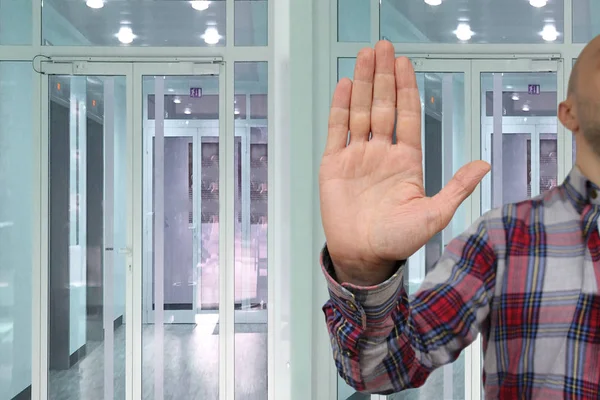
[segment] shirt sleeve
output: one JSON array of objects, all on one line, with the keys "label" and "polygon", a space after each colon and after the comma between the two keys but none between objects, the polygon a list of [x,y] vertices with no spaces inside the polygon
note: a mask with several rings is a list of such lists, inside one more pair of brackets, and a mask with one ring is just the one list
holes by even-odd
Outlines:
[{"label": "shirt sleeve", "polygon": [[450,242],[434,269],[428,274],[418,291],[409,299],[403,283],[407,263],[399,262],[395,274],[382,284],[371,287],[358,287],[346,283],[340,284],[336,281],[331,260],[326,246],[322,254],[321,263],[328,284],[330,299],[323,307],[337,369],[341,377],[357,391],[376,394],[389,394],[422,386],[433,370],[457,359],[461,351],[473,342],[488,317],[495,284],[496,257],[487,232],[485,221],[483,217],[463,234]]}]

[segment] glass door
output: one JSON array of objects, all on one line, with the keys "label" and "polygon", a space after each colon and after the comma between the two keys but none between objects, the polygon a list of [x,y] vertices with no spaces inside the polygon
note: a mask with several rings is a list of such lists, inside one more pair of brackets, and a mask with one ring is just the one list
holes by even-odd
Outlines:
[{"label": "glass door", "polygon": [[[412,59],[417,78],[417,83],[421,100],[421,131],[423,152],[424,182],[427,195],[434,195],[445,185],[460,167],[470,161],[470,109],[464,105],[471,102],[471,90],[470,61],[423,59]],[[392,399],[414,399],[465,398],[470,391],[472,376],[469,367],[472,349],[468,348],[464,351],[456,362],[434,372],[423,387],[406,391],[386,397]],[[449,240],[467,228],[471,224],[470,198],[459,209],[448,228],[433,238],[408,260],[405,276],[405,286],[409,294],[416,292],[426,275],[436,263]],[[370,396],[357,393],[338,377],[338,399],[382,399],[386,396]],[[355,59],[344,58],[338,60],[338,78],[347,77],[352,78]]]},{"label": "glass door", "polygon": [[473,101],[473,109],[479,111],[474,114],[473,125],[480,128],[480,140],[481,158],[492,164],[492,172],[483,179],[481,197],[481,214],[504,204],[519,201],[542,194],[563,180],[568,170],[562,163],[558,163],[558,157],[564,146],[565,133],[563,127],[557,123],[557,105],[562,97],[562,62],[557,60],[551,61],[525,60],[473,61],[473,84],[478,95]]},{"label": "glass door", "polygon": [[[474,95],[472,99],[473,157],[483,159],[491,164],[493,170],[482,180],[480,201],[472,201],[473,219],[493,208],[539,195],[561,183],[570,169],[561,159],[568,139],[563,126],[557,123],[557,106],[564,96],[562,60],[543,60],[521,59],[517,60],[477,60],[472,62],[472,83]],[[472,365],[473,373],[480,373],[485,364],[481,352],[473,352]],[[473,382],[472,391],[484,393],[480,379]],[[471,347],[481,349],[480,338]],[[476,198],[477,190],[472,197]]]},{"label": "glass door", "polygon": [[77,62],[60,63],[44,62],[41,66],[44,76],[42,82],[42,168],[47,171],[47,178],[43,178],[43,207],[47,220],[42,222],[42,243],[48,243],[47,254],[42,254],[41,285],[42,290],[39,332],[40,344],[40,370],[45,372],[40,382],[42,399],[125,399],[130,379],[125,376],[131,365],[126,338],[132,327],[127,288],[132,267],[131,193],[130,132],[127,116],[130,106],[131,65],[123,65]]},{"label": "glass door", "polygon": [[240,141],[226,139],[224,114],[225,96],[220,64],[204,63],[162,63],[134,65],[135,94],[142,104],[134,121],[141,131],[143,193],[142,273],[140,329],[134,341],[141,343],[141,399],[188,398],[219,399],[226,387],[223,383],[228,365],[223,360],[228,344],[225,340],[229,321],[233,322],[232,258],[228,238],[233,238],[233,219],[226,216],[233,214],[233,193],[229,196],[228,178],[234,171],[234,165],[228,165],[225,151]]}]

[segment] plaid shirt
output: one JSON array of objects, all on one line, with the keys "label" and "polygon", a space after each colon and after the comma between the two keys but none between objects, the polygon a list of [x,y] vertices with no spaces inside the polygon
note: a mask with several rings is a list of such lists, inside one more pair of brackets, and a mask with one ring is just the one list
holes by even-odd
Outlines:
[{"label": "plaid shirt", "polygon": [[598,189],[575,167],[562,185],[536,198],[491,211],[482,217],[466,232],[449,244],[435,268],[425,279],[419,290],[409,299],[403,285],[404,263],[399,263],[397,271],[388,281],[373,287],[358,287],[336,282],[327,248],[322,255],[322,264],[331,296],[324,309],[337,369],[342,377],[358,391],[386,394],[421,386],[434,369],[457,359],[459,353],[481,334],[484,354],[483,379],[486,399],[600,399],[600,238],[597,225],[600,209]]}]

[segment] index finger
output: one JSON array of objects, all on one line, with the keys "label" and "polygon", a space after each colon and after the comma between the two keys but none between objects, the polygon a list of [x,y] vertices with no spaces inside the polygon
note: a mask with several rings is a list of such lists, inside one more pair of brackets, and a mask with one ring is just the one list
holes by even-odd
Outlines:
[{"label": "index finger", "polygon": [[405,57],[400,57],[396,59],[395,68],[395,74],[397,93],[396,106],[397,110],[396,135],[398,144],[402,143],[416,149],[421,150],[421,103],[414,70],[411,61]]}]

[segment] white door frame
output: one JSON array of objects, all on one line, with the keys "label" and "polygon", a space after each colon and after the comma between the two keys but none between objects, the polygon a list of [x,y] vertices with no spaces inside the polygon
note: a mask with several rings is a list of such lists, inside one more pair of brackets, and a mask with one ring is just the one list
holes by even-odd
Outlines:
[{"label": "white door frame", "polygon": [[[42,62],[40,66],[43,77],[41,81],[41,97],[40,101],[41,113],[41,157],[40,164],[42,169],[41,180],[41,209],[40,228],[41,236],[40,269],[34,269],[34,287],[38,286],[40,291],[34,289],[33,330],[34,353],[32,373],[34,383],[36,380],[35,375],[39,376],[39,391],[32,393],[33,398],[44,400],[48,399],[48,374],[49,362],[48,358],[49,318],[48,306],[49,290],[49,189],[49,176],[47,168],[49,164],[49,117],[50,95],[49,80],[52,75],[73,76],[121,76],[126,78],[126,102],[128,111],[132,109],[133,68],[131,64],[121,64],[83,61],[71,62]],[[128,184],[127,195],[127,232],[126,247],[121,249],[105,250],[114,253],[115,250],[125,255],[127,268],[126,279],[126,300],[125,311],[127,320],[126,327],[126,337],[130,339],[134,325],[130,321],[133,314],[131,285],[132,281],[132,269],[133,261],[132,257],[133,223],[133,197],[132,186]],[[133,365],[130,348],[126,352],[126,391],[129,400],[133,383],[131,374]],[[132,151],[132,120],[128,118],[127,123],[127,130],[128,156]],[[128,157],[128,169],[130,178],[133,168],[132,157]],[[39,292],[39,298],[35,293]]]}]

